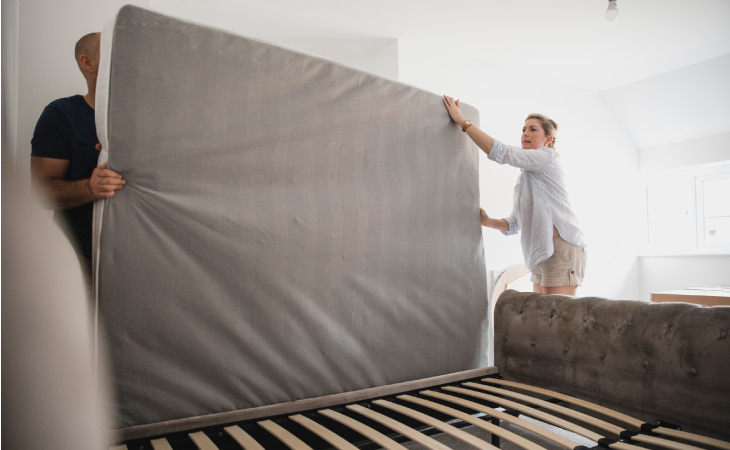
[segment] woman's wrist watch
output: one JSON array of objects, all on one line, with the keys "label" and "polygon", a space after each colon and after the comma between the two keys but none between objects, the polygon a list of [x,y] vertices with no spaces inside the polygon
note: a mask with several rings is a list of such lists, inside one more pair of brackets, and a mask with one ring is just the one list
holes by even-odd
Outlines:
[{"label": "woman's wrist watch", "polygon": [[469,120],[464,120],[462,124],[462,132],[466,132],[467,128],[472,125],[473,125],[471,121]]}]

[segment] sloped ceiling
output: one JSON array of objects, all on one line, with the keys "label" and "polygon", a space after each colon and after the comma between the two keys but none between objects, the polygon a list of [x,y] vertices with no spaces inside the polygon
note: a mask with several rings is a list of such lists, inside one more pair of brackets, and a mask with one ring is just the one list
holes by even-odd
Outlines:
[{"label": "sloped ceiling", "polygon": [[152,7],[197,21],[273,42],[290,42],[295,39],[408,40],[410,50],[422,46],[422,53],[432,55],[433,61],[449,62],[483,60],[489,64],[536,72],[562,83],[600,93],[639,148],[660,145],[669,140],[692,139],[702,134],[730,132],[730,100],[726,81],[730,51],[730,0],[618,0],[619,18],[611,23],[604,19],[607,0],[464,0],[457,2],[434,0],[369,0],[365,2],[348,0],[268,0],[264,2],[244,0],[151,0]]},{"label": "sloped ceiling", "polygon": [[[643,149],[730,132],[730,53],[710,60],[603,91],[601,95],[639,149]],[[727,155],[730,160],[730,145],[727,146]]]}]

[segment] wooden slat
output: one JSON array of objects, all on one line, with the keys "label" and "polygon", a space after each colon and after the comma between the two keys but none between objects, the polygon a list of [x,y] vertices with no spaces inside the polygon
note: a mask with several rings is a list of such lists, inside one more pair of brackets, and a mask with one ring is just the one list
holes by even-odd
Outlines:
[{"label": "wooden slat", "polygon": [[686,440],[700,444],[718,448],[726,450],[730,450],[730,442],[725,441],[696,434],[665,427],[658,427],[652,430],[655,433]]},{"label": "wooden slat", "polygon": [[196,432],[187,434],[199,450],[218,450],[218,447],[201,431]]},{"label": "wooden slat", "polygon": [[432,450],[449,450],[449,448],[443,444],[404,424],[375,411],[356,404],[346,406],[347,408],[365,416],[382,424],[407,437],[413,441],[418,443]]},{"label": "wooden slat", "polygon": [[462,441],[476,448],[484,450],[500,450],[491,444],[451,425],[443,422],[431,416],[404,406],[385,400],[375,400],[373,403],[392,410],[412,418],[441,431]]},{"label": "wooden slat", "polygon": [[543,400],[523,394],[503,389],[493,387],[471,382],[463,383],[464,387],[465,386],[474,388],[513,398],[518,400],[536,405],[544,409],[556,412],[592,425],[596,427],[607,431],[618,437],[625,429],[618,426],[581,412]]},{"label": "wooden slat", "polygon": [[578,434],[595,442],[606,437],[568,421],[528,406],[512,401],[469,389],[451,386],[447,386],[442,389],[446,390],[456,392],[485,400],[520,412],[543,421],[573,432]]},{"label": "wooden slat", "polygon": [[393,440],[387,436],[372,428],[350,417],[333,410],[327,409],[318,411],[321,414],[342,424],[347,426],[376,443],[382,447],[389,450],[408,450],[404,446]]},{"label": "wooden slat", "polygon": [[[614,410],[580,399],[573,397],[554,391],[525,384],[492,378],[485,378],[482,381],[532,392],[548,396],[599,413],[635,427],[637,432],[645,422]],[[677,438],[704,445],[730,450],[730,443],[716,439],[710,438],[704,436],[664,427],[658,427],[652,430],[652,432],[658,434]],[[655,437],[650,436],[646,436],[652,444],[664,446],[668,448],[686,450],[698,447],[688,446],[671,441],[662,439],[657,441]],[[644,438],[632,438],[637,441],[645,442]]]},{"label": "wooden slat", "polygon": [[646,435],[642,434],[635,435],[630,438],[635,441],[649,444],[664,447],[673,450],[705,450],[698,447],[665,439],[653,436]]},{"label": "wooden slat", "polygon": [[169,443],[165,438],[158,438],[160,439],[155,439],[150,441],[151,447],[152,445],[153,450],[172,450],[172,448]]},{"label": "wooden slat", "polygon": [[271,420],[264,420],[257,423],[293,450],[311,450],[311,447],[287,430],[282,427]]},{"label": "wooden slat", "polygon": [[501,427],[453,408],[432,401],[409,395],[402,395],[397,398],[421,405],[435,410],[469,423],[482,429],[492,434],[505,439],[526,450],[545,450],[543,447],[527,439]]},{"label": "wooden slat", "polygon": [[644,422],[640,420],[627,415],[596,404],[557,392],[520,383],[492,378],[486,378],[481,381],[512,387],[544,395],[564,401],[599,413],[635,427],[639,429]]},{"label": "wooden slat", "polygon": [[580,445],[579,443],[551,431],[545,428],[503,412],[475,402],[439,392],[431,391],[422,391],[420,394],[437,398],[472,409],[476,411],[482,412],[490,416],[511,424],[515,425],[554,442],[567,449],[571,450]]},{"label": "wooden slat", "polygon": [[239,444],[243,449],[248,450],[264,450],[264,448],[252,437],[246,432],[238,426],[234,425],[223,428],[227,434]]},{"label": "wooden slat", "polygon": [[[447,386],[445,390],[453,391],[483,399],[517,411],[583,436],[596,442],[604,437],[606,437],[571,422],[522,404],[483,393],[457,387]],[[674,442],[659,438],[654,438],[650,436],[640,435],[636,435],[632,439],[639,442],[647,442],[656,445],[662,445],[669,449],[678,450],[702,450],[698,448],[686,445],[677,446]],[[617,442],[608,446],[620,450],[639,450],[641,447],[621,442]]]},{"label": "wooden slat", "polygon": [[288,417],[293,421],[303,426],[317,435],[335,447],[341,450],[358,450],[358,448],[340,436],[324,426],[300,414],[299,414]]}]

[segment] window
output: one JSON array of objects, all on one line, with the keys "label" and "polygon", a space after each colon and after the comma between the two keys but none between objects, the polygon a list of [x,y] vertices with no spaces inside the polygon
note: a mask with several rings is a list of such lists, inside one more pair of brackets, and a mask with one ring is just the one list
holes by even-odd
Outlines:
[{"label": "window", "polygon": [[646,214],[646,248],[642,253],[647,255],[692,254],[730,254],[730,163],[720,165],[690,168],[668,171],[647,177],[645,188]]},{"label": "window", "polygon": [[696,177],[698,246],[707,246],[730,245],[730,172]]}]

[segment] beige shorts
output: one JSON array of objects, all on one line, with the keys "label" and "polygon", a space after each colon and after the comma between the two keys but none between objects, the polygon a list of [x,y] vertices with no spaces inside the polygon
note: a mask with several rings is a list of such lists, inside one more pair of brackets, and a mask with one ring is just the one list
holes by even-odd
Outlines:
[{"label": "beige shorts", "polygon": [[546,260],[538,264],[532,272],[531,277],[532,282],[543,287],[574,286],[579,286],[582,284],[587,262],[587,252],[585,248],[568,243],[559,236],[553,238],[554,250],[553,255]]}]

